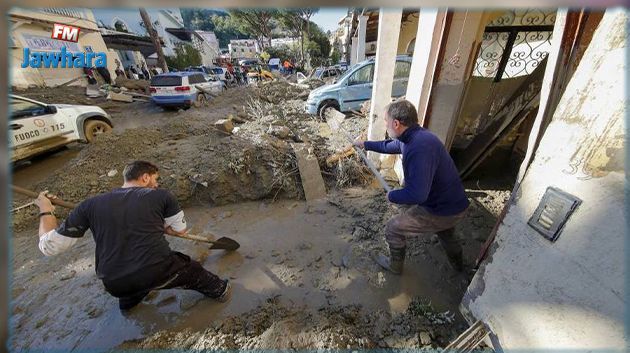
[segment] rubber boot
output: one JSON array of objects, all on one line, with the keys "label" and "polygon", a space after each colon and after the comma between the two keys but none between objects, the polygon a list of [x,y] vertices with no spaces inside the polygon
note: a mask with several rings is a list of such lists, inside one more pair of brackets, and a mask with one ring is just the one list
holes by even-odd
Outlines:
[{"label": "rubber boot", "polygon": [[231,283],[227,280],[226,279],[226,284],[225,288],[223,292],[219,297],[215,298],[214,299],[219,302],[224,303],[230,300],[231,299],[232,289]]},{"label": "rubber boot", "polygon": [[374,259],[380,266],[389,271],[395,274],[400,274],[402,273],[405,256],[406,248],[392,248],[390,245],[390,257],[381,254],[377,254]]}]

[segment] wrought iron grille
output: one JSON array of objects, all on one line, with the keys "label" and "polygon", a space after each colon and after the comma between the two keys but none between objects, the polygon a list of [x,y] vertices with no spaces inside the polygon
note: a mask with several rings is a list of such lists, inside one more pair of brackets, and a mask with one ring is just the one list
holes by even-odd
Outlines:
[{"label": "wrought iron grille", "polygon": [[498,82],[502,79],[522,76],[531,74],[547,56],[551,45],[553,26],[519,26],[515,27],[486,27],[479,53],[474,67],[473,76],[482,77],[494,77],[494,81]]},{"label": "wrought iron grille", "polygon": [[549,25],[553,25],[555,22],[556,14],[556,10],[552,9],[523,9],[519,10],[506,11],[502,16],[494,20],[488,25],[489,27],[508,26],[526,26]]},{"label": "wrought iron grille", "polygon": [[517,32],[512,49],[508,58],[507,63],[501,78],[511,78],[531,74],[548,55],[551,45],[551,41],[552,32],[548,31],[534,31],[532,32]]},{"label": "wrought iron grille", "polygon": [[495,83],[505,78],[512,78],[531,74],[547,56],[551,45],[551,40],[556,13],[554,10],[527,9],[527,10],[508,11],[502,16],[491,22],[486,28],[473,72],[473,76],[482,77],[494,77]]}]

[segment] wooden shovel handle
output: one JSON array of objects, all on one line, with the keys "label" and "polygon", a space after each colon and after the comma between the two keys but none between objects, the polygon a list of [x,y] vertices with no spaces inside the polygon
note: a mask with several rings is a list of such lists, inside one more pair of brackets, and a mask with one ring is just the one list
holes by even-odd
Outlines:
[{"label": "wooden shovel handle", "polygon": [[[36,192],[13,185],[11,185],[13,191],[20,194],[34,198],[37,198],[39,194]],[[64,201],[59,199],[51,199],[52,204],[71,209],[75,208],[78,205],[73,203]]]}]

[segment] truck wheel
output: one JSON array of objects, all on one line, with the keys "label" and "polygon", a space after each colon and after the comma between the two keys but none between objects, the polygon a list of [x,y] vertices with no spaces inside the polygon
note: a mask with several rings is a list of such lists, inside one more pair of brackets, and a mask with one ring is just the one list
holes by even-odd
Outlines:
[{"label": "truck wheel", "polygon": [[87,120],[84,125],[84,131],[87,142],[89,143],[93,142],[96,137],[101,134],[109,132],[112,130],[112,126],[107,123],[103,121],[97,120]]}]

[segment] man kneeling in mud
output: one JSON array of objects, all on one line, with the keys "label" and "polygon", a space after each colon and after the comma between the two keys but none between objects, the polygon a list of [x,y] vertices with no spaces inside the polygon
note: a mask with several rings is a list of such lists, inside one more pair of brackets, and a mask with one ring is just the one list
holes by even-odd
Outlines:
[{"label": "man kneeling in mud", "polygon": [[123,173],[124,181],[122,187],[85,200],[74,209],[58,228],[53,206],[45,191],[39,194],[35,202],[39,208],[39,249],[47,256],[56,255],[68,249],[90,228],[96,244],[95,255],[95,268],[107,291],[119,300],[119,308],[126,311],[137,305],[152,290],[174,288],[192,289],[221,302],[228,301],[231,290],[230,284],[207,270],[187,255],[171,250],[163,234],[185,234],[187,227],[183,212],[174,196],[166,190],[158,188],[158,167],[147,161],[134,161],[125,166]]}]

